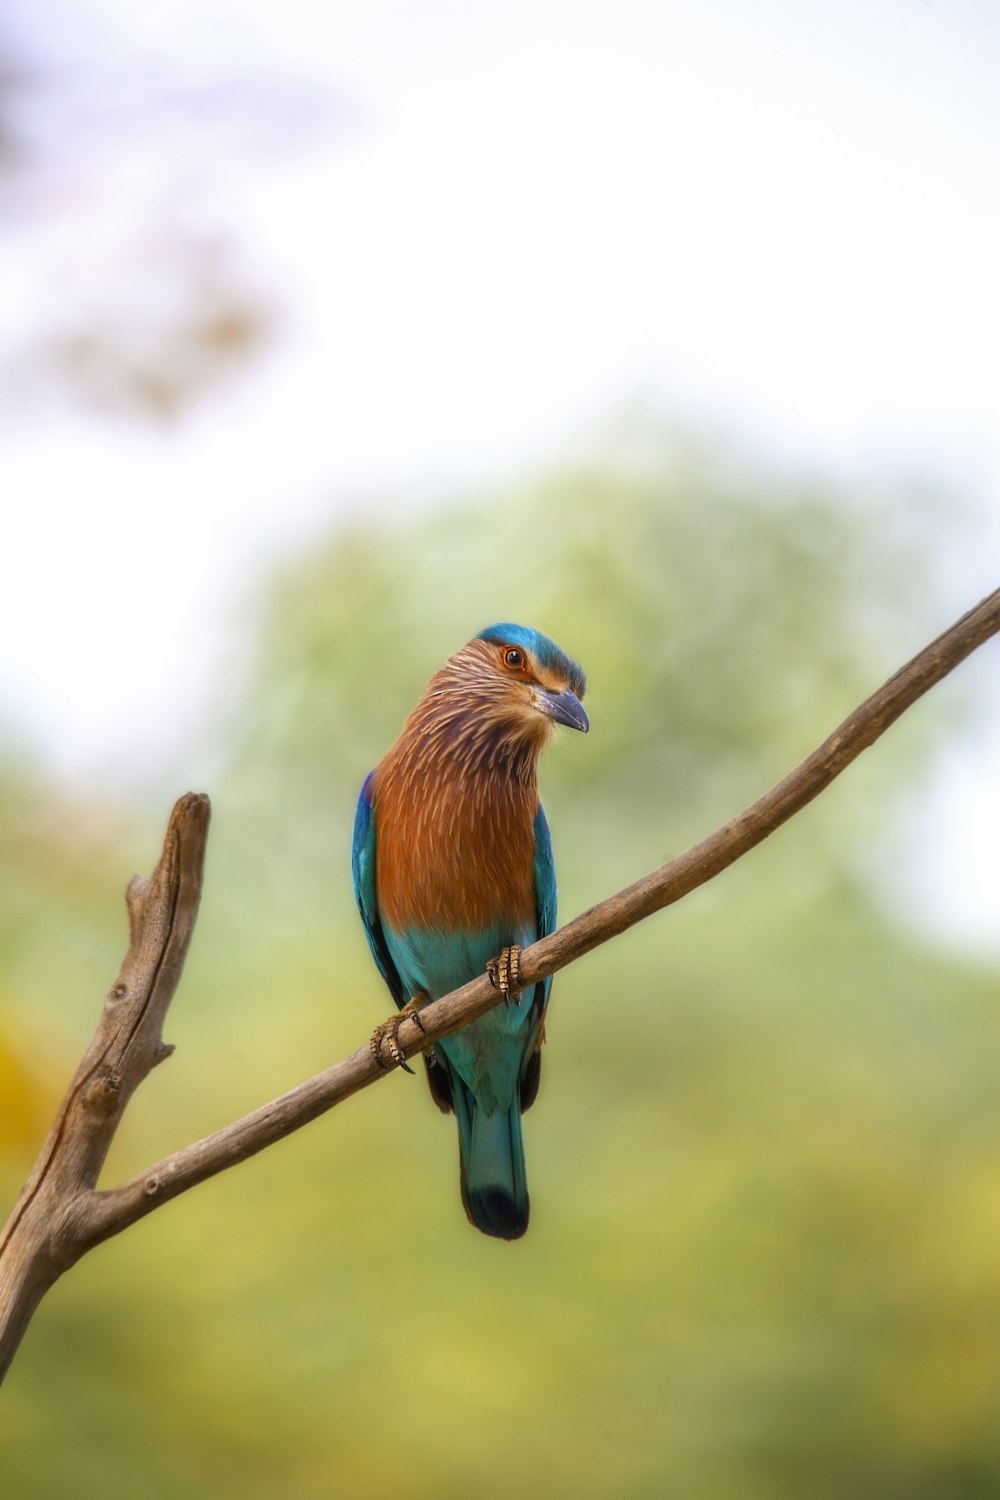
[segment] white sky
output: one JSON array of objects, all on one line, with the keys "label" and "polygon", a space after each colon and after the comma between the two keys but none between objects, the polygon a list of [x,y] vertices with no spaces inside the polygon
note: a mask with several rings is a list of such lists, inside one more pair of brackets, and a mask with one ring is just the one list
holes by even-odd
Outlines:
[{"label": "white sky", "polygon": [[[572,0],[340,3],[180,0],[159,8],[118,0],[23,0],[8,9],[7,35],[60,82],[31,117],[47,155],[0,221],[0,363],[85,307],[125,306],[151,257],[150,224],[165,218],[236,245],[241,272],[282,307],[282,336],[249,375],[167,428],[96,417],[45,391],[0,410],[0,713],[39,741],[60,770],[78,775],[172,746],[213,688],[232,601],[253,566],[329,523],[344,498],[392,494],[413,500],[546,458],[636,396],[777,454],[849,475],[925,472],[982,505],[982,546],[957,563],[956,613],[1000,582],[1000,296],[1000,11],[993,0]],[[987,729],[942,790],[954,863],[974,867],[959,897],[931,892],[960,925],[996,932],[991,826],[979,809],[1000,740]],[[147,604],[169,579],[171,619],[150,628]],[[225,86],[226,108],[187,108]]]}]

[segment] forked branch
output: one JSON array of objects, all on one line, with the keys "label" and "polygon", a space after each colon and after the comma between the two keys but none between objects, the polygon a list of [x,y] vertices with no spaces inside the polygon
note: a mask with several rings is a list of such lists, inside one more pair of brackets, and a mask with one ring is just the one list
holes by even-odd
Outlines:
[{"label": "forked branch", "polygon": [[[367,1045],[294,1089],[200,1141],[178,1151],[122,1185],[102,1192],[95,1184],[127,1102],[149,1070],[170,1051],[161,1040],[163,1018],[180,977],[199,903],[209,808],[207,797],[188,793],[173,808],[160,861],[149,880],[134,879],[127,893],[132,938],[118,979],[108,995],[95,1037],[79,1068],[30,1179],[0,1239],[0,1379],[5,1371],[45,1290],[86,1251],[197,1184],[251,1156],[314,1119],[354,1093],[386,1076]],[[956,622],[859,706],[810,756],[743,812],[691,849],[586,912],[521,953],[521,973],[526,986],[558,970],[714,877],[766,838],[814,798],[910,706],[1000,628],[999,589]],[[404,1021],[397,1040],[406,1056],[487,1012],[501,997],[484,975],[421,1010],[423,1034],[411,1020]]]},{"label": "forked branch", "polygon": [[97,1030],[64,1099],[34,1169],[0,1237],[0,1379],[5,1371],[38,1302],[50,1285],[92,1245],[91,1208],[100,1197],[95,1185],[129,1098],[153,1067],[173,1050],[161,1041],[164,1017],[181,975],[200,900],[210,803],[205,795],[189,794],[179,799],[171,814],[159,863],[150,878],[134,877],[126,892],[131,941],[116,981],[107,994]]}]

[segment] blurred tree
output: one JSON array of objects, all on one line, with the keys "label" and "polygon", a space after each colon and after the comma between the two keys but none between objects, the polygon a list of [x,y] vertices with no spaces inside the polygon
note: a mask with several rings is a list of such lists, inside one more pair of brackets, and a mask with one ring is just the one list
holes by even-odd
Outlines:
[{"label": "blurred tree", "polygon": [[230,200],[234,181],[267,161],[348,126],[354,115],[338,95],[305,79],[285,77],[277,63],[264,77],[235,63],[201,71],[196,59],[165,61],[153,54],[122,52],[113,14],[90,18],[99,60],[51,47],[49,34],[27,22],[0,39],[0,172],[5,172],[6,245],[18,254],[17,287],[0,367],[0,403],[21,414],[28,406],[67,401],[104,417],[160,423],[174,421],[247,372],[274,345],[284,316],[267,270],[249,253]]},{"label": "blurred tree", "polygon": [[271,342],[279,316],[272,297],[251,279],[233,245],[220,235],[207,236],[183,223],[165,222],[134,246],[117,278],[94,289],[90,298],[79,294],[13,364],[10,373],[22,392],[66,388],[82,406],[102,415],[163,422],[177,418],[225,382],[238,376]]}]

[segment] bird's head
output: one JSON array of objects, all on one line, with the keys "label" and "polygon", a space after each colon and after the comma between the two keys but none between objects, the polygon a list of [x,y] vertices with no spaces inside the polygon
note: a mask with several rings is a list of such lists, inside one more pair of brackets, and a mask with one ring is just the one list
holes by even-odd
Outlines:
[{"label": "bird's head", "polygon": [[581,701],[587,684],[583,669],[549,638],[532,629],[509,622],[489,626],[450,659],[444,671],[456,691],[462,693],[484,727],[490,725],[539,750],[547,743],[557,723],[586,733],[590,723]]}]

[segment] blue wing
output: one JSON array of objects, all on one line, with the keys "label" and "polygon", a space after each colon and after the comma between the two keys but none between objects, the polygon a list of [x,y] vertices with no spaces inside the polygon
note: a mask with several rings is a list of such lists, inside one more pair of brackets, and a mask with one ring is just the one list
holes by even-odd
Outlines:
[{"label": "blue wing", "polygon": [[[534,822],[535,844],[534,873],[536,904],[536,936],[541,938],[554,931],[557,923],[557,888],[549,827],[540,803]],[[541,1046],[544,1040],[544,1016],[551,989],[551,976],[536,986],[532,1005],[533,1023],[521,1078],[520,1099],[522,1110],[527,1110],[535,1100],[540,1082]]]},{"label": "blue wing", "polygon": [[363,784],[357,805],[352,848],[352,869],[355,896],[372,954],[397,1006],[401,1008],[406,1002],[403,985],[387,946],[377,904],[375,868],[376,845],[375,830],[375,815],[372,803],[372,772]]},{"label": "blue wing", "polygon": [[[549,827],[540,803],[534,822],[535,844],[534,875],[536,902],[536,931],[538,939],[546,936],[555,930],[557,923],[557,891],[555,871]],[[547,1003],[552,978],[547,978],[543,983],[544,994],[542,1002],[542,1009]]]}]

